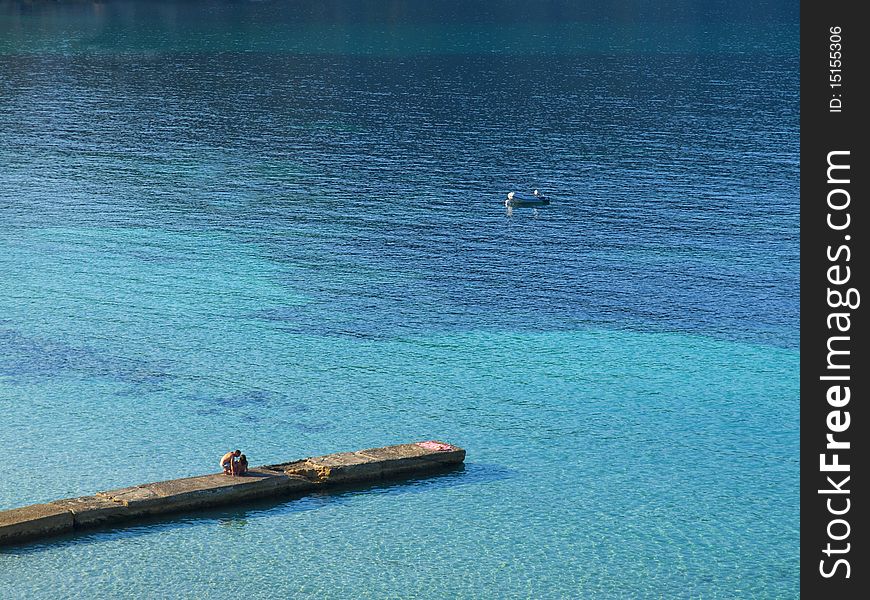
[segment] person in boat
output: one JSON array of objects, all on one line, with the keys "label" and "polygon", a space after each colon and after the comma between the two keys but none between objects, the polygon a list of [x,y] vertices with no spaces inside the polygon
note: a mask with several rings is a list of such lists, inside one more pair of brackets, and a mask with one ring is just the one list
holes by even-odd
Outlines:
[{"label": "person in boat", "polygon": [[220,464],[223,470],[224,474],[231,475],[235,475],[236,473],[237,458],[241,456],[241,451],[237,448],[236,450],[230,451],[223,455],[220,461]]},{"label": "person in boat", "polygon": [[549,199],[543,194],[539,192],[536,188],[533,192],[534,197],[538,200],[542,202],[544,204],[549,204]]}]

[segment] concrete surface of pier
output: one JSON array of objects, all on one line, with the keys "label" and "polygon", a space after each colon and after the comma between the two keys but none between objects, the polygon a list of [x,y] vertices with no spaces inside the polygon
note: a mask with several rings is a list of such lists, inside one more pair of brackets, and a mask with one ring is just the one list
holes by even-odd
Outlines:
[{"label": "concrete surface of pier", "polygon": [[146,516],[221,505],[236,504],[252,499],[307,492],[338,484],[376,482],[380,479],[428,471],[464,462],[465,450],[442,442],[428,441],[333,454],[250,469],[245,476],[233,477],[221,473],[146,484],[98,493],[92,496],[65,499],[8,510],[0,511],[0,545],[13,543]]}]

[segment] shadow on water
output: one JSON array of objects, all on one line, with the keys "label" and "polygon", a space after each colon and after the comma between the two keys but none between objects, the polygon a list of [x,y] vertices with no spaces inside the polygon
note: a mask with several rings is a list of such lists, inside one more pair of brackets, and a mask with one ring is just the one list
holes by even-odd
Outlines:
[{"label": "shadow on water", "polygon": [[[41,381],[46,379],[81,374],[96,378],[106,378],[133,386],[138,394],[144,388],[154,388],[162,386],[176,377],[172,372],[172,365],[167,361],[154,361],[115,355],[103,349],[80,345],[72,345],[60,340],[29,335],[15,329],[0,327],[0,376],[8,377],[17,382]],[[4,324],[5,320],[0,320],[0,325]]]},{"label": "shadow on water", "polygon": [[122,523],[99,527],[53,536],[44,540],[34,540],[0,548],[0,555],[25,555],[65,547],[131,538],[187,527],[211,524],[227,527],[244,527],[248,521],[267,516],[298,513],[352,502],[355,497],[374,494],[396,496],[415,493],[428,493],[436,490],[474,484],[490,484],[517,476],[517,471],[497,464],[470,463],[451,467],[441,471],[422,476],[399,477],[373,484],[355,484],[337,485],[325,490],[312,493],[287,495],[280,497],[248,501],[242,506],[228,506],[145,517]]}]

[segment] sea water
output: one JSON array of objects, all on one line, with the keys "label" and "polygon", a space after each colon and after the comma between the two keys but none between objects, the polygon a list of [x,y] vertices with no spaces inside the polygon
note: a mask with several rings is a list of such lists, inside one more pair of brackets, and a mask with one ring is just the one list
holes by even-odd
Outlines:
[{"label": "sea water", "polygon": [[[432,477],[161,519],[0,549],[0,598],[121,597],[150,598],[458,598],[795,597],[798,593],[798,8],[787,3],[668,2],[649,9],[625,3],[592,8],[569,2],[178,2],[0,2],[0,509],[214,471],[221,453],[239,446],[255,465],[319,454],[435,438],[467,448],[466,467]],[[537,188],[553,200],[541,210],[503,208],[505,193]]]}]

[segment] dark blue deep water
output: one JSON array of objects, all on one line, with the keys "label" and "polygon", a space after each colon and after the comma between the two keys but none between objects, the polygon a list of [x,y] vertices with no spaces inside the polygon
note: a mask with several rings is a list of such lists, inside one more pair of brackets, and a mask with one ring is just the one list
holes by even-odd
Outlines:
[{"label": "dark blue deep water", "polygon": [[[0,509],[211,470],[228,447],[243,447],[253,463],[439,437],[468,449],[466,468],[430,479],[159,521],[0,550],[0,597],[378,598],[795,597],[798,593],[798,3],[683,2],[637,3],[398,1],[0,2],[0,443],[13,454],[13,475],[0,478]],[[546,208],[504,210],[505,193],[537,188],[553,200]]]}]

